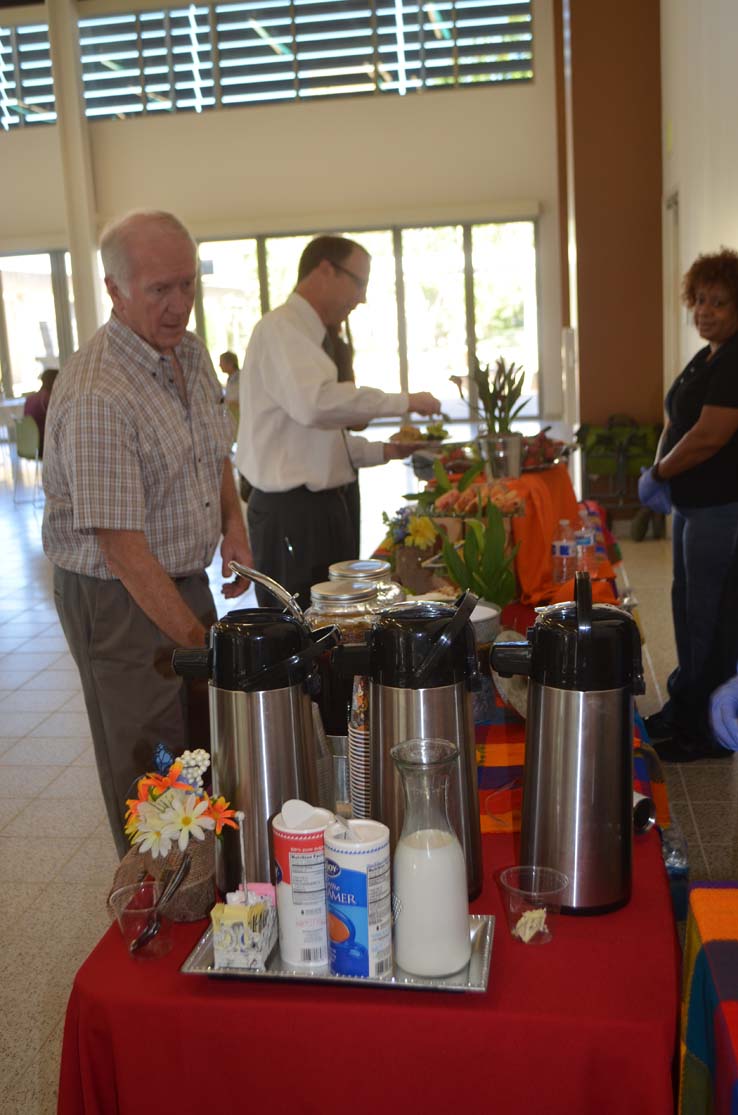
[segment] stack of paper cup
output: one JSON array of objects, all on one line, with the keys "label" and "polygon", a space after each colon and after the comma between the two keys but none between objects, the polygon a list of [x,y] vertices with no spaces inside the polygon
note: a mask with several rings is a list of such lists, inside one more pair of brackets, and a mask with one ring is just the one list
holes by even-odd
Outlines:
[{"label": "stack of paper cup", "polygon": [[374,821],[353,819],[347,822],[332,824],[325,833],[326,892],[331,973],[379,979],[390,977],[393,972],[389,830],[386,825]]},{"label": "stack of paper cup", "polygon": [[368,678],[358,674],[354,679],[351,710],[348,730],[349,788],[353,817],[359,819],[370,818],[372,810],[371,795],[371,766],[369,716],[369,685]]},{"label": "stack of paper cup", "polygon": [[313,968],[326,966],[329,960],[326,923],[324,832],[335,819],[330,811],[296,800],[286,802],[271,824],[273,828],[280,952],[284,963],[296,968]]}]

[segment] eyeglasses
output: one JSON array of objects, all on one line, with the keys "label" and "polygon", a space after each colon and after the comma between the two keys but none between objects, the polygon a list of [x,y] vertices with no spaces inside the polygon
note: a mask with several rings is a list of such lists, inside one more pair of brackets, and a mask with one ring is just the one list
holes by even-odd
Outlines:
[{"label": "eyeglasses", "polygon": [[362,292],[366,292],[369,280],[368,278],[362,278],[351,270],[338,263],[330,261],[335,270],[342,272],[350,277],[356,285],[358,290]]}]

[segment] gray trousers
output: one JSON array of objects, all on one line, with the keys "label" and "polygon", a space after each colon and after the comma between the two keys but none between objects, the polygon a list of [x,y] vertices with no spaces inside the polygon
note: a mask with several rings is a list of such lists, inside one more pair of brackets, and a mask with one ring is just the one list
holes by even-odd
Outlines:
[{"label": "gray trousers", "polygon": [[[118,853],[122,857],[130,846],[123,830],[127,799],[134,796],[136,779],[152,769],[153,751],[160,740],[175,754],[189,747],[210,749],[206,683],[185,684],[171,669],[173,644],[143,612],[119,580],[107,581],[78,574],[54,567],[54,601],[72,655],[79,670],[102,792]],[[205,572],[174,580],[183,600],[207,627],[216,620],[216,611]]]}]

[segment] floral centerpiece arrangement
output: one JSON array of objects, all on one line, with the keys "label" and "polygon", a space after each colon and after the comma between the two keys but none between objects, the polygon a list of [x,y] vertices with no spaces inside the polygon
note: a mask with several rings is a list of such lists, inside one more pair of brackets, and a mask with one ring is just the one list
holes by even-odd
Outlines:
[{"label": "floral centerpiece arrangement", "polygon": [[493,370],[488,366],[475,361],[471,379],[479,406],[470,398],[465,398],[462,386],[462,377],[456,376],[449,377],[456,385],[463,400],[468,404],[470,411],[482,421],[483,427],[479,432],[481,453],[486,457],[486,470],[489,478],[504,476],[515,477],[520,475],[522,464],[522,434],[513,431],[512,424],[521,415],[527,400],[521,398],[525,380],[524,368],[512,362],[508,365],[503,357],[498,357]]},{"label": "floral centerpiece arrangement", "polygon": [[440,543],[437,530],[431,519],[408,504],[391,516],[383,512],[383,521],[387,529],[387,534],[380,546],[379,552],[386,553],[392,562],[396,575],[405,588],[412,592],[423,593],[434,587],[432,571],[423,567],[423,562],[437,550]]},{"label": "floral centerpiece arrangement", "polygon": [[140,853],[150,853],[152,858],[165,857],[175,848],[182,852],[186,850],[191,839],[202,842],[210,830],[219,837],[225,825],[237,829],[232,809],[222,796],[214,800],[203,788],[203,776],[211,762],[206,751],[199,749],[193,752],[187,751],[170,765],[166,773],[148,773],[138,780],[136,797],[127,801],[126,832],[133,846]]},{"label": "floral centerpiece arrangement", "polygon": [[508,365],[503,357],[498,357],[494,370],[476,360],[472,375],[472,380],[480,406],[475,406],[471,399],[465,397],[463,391],[463,377],[451,375],[450,380],[455,384],[463,401],[467,403],[471,411],[485,423],[487,437],[512,434],[512,424],[519,416],[524,408],[526,401],[520,399],[523,390],[525,375],[524,368],[512,362]]},{"label": "floral centerpiece arrangement", "polygon": [[442,549],[443,558],[449,578],[461,590],[469,589],[482,599],[496,605],[501,609],[515,599],[518,590],[513,563],[520,543],[508,550],[504,521],[499,508],[492,502],[487,502],[483,521],[469,517],[464,541],[454,546],[448,538],[444,539]]},{"label": "floral centerpiece arrangement", "polygon": [[438,533],[430,518],[417,512],[409,503],[390,516],[384,511],[382,516],[383,522],[387,530],[387,534],[380,546],[380,550],[384,552],[392,552],[397,546],[416,547],[421,550],[428,550],[433,547]]},{"label": "floral centerpiece arrangement", "polygon": [[117,867],[112,890],[141,880],[146,874],[160,882],[178,868],[185,856],[189,859],[189,869],[185,880],[167,904],[167,914],[174,921],[193,921],[208,915],[216,899],[215,880],[215,840],[223,836],[225,828],[237,829],[236,815],[223,796],[213,797],[204,788],[204,776],[210,765],[209,754],[202,749],[186,751],[177,759],[160,742],[155,749],[153,762],[154,770],[137,779],[133,797],[127,801],[125,832],[132,846]]},{"label": "floral centerpiece arrangement", "polygon": [[513,548],[510,536],[509,517],[522,512],[523,504],[519,495],[503,481],[485,481],[481,474],[485,465],[479,460],[472,461],[462,473],[454,478],[449,475],[442,459],[434,461],[434,475],[423,491],[407,495],[410,502],[391,516],[384,514],[382,519],[389,531],[379,550],[391,557],[399,580],[409,591],[419,593],[451,586],[463,590],[468,589],[502,608],[514,598],[517,590],[514,568],[517,547]]}]

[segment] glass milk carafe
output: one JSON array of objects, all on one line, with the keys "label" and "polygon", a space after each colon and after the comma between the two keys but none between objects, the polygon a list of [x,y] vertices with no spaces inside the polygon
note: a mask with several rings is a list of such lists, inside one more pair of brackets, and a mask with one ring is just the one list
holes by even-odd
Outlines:
[{"label": "glass milk carafe", "polygon": [[445,739],[412,739],[396,745],[390,751],[402,779],[405,802],[404,822],[393,858],[393,887],[396,918],[394,932],[396,964],[408,973],[420,976],[443,976],[457,972],[469,962],[471,950],[468,912],[466,868],[463,850],[447,816],[446,797],[449,776],[458,758],[458,747]]}]

